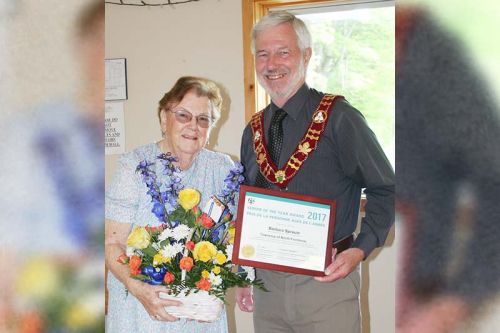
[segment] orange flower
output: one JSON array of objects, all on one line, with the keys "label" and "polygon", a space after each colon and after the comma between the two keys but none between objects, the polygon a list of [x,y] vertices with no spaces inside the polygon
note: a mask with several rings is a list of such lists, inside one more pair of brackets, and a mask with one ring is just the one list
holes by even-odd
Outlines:
[{"label": "orange flower", "polygon": [[172,273],[168,272],[167,272],[164,277],[163,281],[167,284],[168,284],[172,283],[175,279],[175,277]]},{"label": "orange flower", "polygon": [[202,278],[197,282],[195,283],[196,287],[201,290],[209,291],[211,287],[211,284],[209,280]]},{"label": "orange flower", "polygon": [[127,255],[123,253],[117,258],[117,262],[121,263],[122,264],[127,264],[129,261],[129,259]]},{"label": "orange flower", "polygon": [[195,243],[192,241],[187,241],[185,245],[185,246],[189,251],[193,251],[193,250],[195,247]]},{"label": "orange flower", "polygon": [[136,275],[140,274],[141,270],[140,271],[140,266],[142,262],[141,258],[138,256],[135,255],[131,256],[129,261],[129,265],[131,272],[132,275]]},{"label": "orange flower", "polygon": [[202,213],[197,204],[196,207],[195,205],[192,209],[193,214],[194,213],[196,218],[198,218],[201,214]]},{"label": "orange flower", "polygon": [[198,218],[197,222],[203,226],[204,228],[209,229],[212,227],[213,227],[214,223],[212,219],[205,213],[202,213]]},{"label": "orange flower", "polygon": [[190,257],[183,257],[180,261],[180,265],[179,265],[182,270],[185,270],[189,272],[192,268],[194,264],[193,261],[194,260]]}]

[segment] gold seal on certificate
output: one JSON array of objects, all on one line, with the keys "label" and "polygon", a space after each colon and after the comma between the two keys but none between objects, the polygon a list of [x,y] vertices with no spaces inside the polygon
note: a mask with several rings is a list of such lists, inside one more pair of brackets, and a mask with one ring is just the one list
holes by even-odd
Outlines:
[{"label": "gold seal on certificate", "polygon": [[242,256],[245,258],[252,258],[255,253],[255,249],[253,245],[243,245],[241,249]]},{"label": "gold seal on certificate", "polygon": [[331,263],[331,259],[336,202],[332,200],[248,186],[241,186],[232,263],[261,268],[315,276],[323,276],[325,268]]}]

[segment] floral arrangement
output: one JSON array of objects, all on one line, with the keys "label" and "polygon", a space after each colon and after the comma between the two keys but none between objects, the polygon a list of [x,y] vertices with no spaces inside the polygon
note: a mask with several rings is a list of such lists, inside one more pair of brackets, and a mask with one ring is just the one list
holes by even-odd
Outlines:
[{"label": "floral arrangement", "polygon": [[179,176],[180,170],[173,164],[177,159],[169,153],[158,155],[157,160],[163,165],[162,172],[170,178],[170,184],[164,184],[160,182],[154,169],[154,163],[145,160],[140,162],[136,170],[141,176],[152,202],[152,213],[162,222],[160,226],[134,227],[127,240],[127,253],[119,257],[118,261],[129,266],[132,277],[150,284],[168,286],[171,295],[187,294],[204,291],[224,301],[226,289],[236,286],[243,287],[252,285],[263,288],[263,283],[255,279],[253,268],[244,267],[236,272],[231,261],[235,228],[229,206],[234,204],[240,185],[244,181],[242,164],[237,164],[224,181],[223,191],[217,196],[212,196],[203,212],[199,206],[201,195],[196,189],[185,188]]}]

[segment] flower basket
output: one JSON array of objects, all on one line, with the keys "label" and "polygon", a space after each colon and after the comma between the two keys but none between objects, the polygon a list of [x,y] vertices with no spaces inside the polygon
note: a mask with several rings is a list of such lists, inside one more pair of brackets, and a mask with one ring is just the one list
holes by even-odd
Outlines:
[{"label": "flower basket", "polygon": [[170,314],[176,317],[211,322],[217,320],[221,315],[223,308],[223,304],[222,300],[210,294],[206,291],[201,291],[188,293],[186,297],[187,289],[176,296],[171,295],[163,292],[159,293],[159,297],[163,299],[167,299],[181,301],[183,304],[179,306],[169,306],[164,308]]},{"label": "flower basket", "polygon": [[154,226],[135,226],[128,236],[126,252],[117,257],[118,262],[129,266],[131,277],[152,285],[165,285],[171,292],[160,293],[161,298],[179,300],[183,305],[166,307],[166,311],[175,317],[206,321],[214,321],[220,317],[225,299],[225,293],[229,288],[254,286],[264,289],[262,281],[256,280],[253,268],[244,268],[236,272],[231,261],[235,231],[235,225],[230,208],[234,204],[240,185],[244,180],[243,167],[239,165],[230,171],[224,182],[222,193],[209,197],[203,210],[199,206],[202,194],[198,190],[191,188],[185,188],[177,174],[179,170],[172,164],[177,160],[170,154],[162,154],[157,158],[163,166],[163,173],[170,176],[170,182],[164,184],[159,182],[152,162],[142,161],[137,168],[152,199],[152,212],[162,224]]}]

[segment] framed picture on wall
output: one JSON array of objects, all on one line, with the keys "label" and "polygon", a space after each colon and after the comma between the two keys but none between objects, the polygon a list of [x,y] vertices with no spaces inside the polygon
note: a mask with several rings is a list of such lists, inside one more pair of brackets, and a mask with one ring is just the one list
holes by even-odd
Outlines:
[{"label": "framed picture on wall", "polygon": [[126,59],[124,58],[117,58],[113,59],[105,59],[105,101],[110,101],[125,100],[128,98],[127,93],[127,82]]}]

